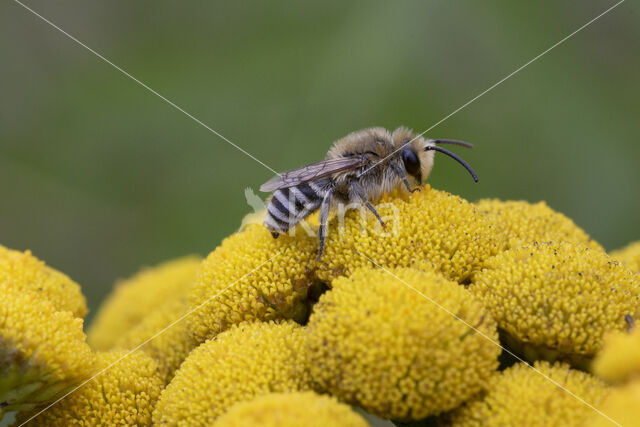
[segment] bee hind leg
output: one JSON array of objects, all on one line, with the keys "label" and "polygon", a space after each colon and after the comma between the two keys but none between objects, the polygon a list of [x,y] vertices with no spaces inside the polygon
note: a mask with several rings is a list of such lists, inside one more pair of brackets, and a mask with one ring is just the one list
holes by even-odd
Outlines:
[{"label": "bee hind leg", "polygon": [[330,203],[332,192],[330,189],[325,195],[321,204],[320,208],[319,223],[320,221],[319,232],[319,249],[317,259],[318,262],[322,255],[324,247],[326,236],[327,226],[330,209]]},{"label": "bee hind leg", "polygon": [[367,200],[365,193],[363,189],[356,181],[351,181],[351,187],[355,194],[360,198],[362,202],[374,215],[377,219],[381,225],[384,230],[386,227],[385,223],[381,218],[374,206]]}]

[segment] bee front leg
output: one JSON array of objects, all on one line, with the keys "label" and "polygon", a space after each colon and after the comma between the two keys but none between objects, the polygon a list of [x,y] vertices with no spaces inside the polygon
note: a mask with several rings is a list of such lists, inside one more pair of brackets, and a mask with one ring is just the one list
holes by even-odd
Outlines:
[{"label": "bee front leg", "polygon": [[319,232],[319,250],[317,258],[317,261],[319,261],[321,257],[323,252],[326,235],[326,231],[330,209],[330,203],[333,190],[329,189],[324,196],[320,208],[319,223],[320,221]]},{"label": "bee front leg", "polygon": [[390,163],[390,166],[392,169],[398,176],[403,182],[406,187],[408,191],[412,193],[416,191],[420,191],[420,187],[417,187],[412,189],[408,181],[407,177],[405,173],[402,169],[401,167],[394,163]]},{"label": "bee front leg", "polygon": [[355,181],[351,181],[351,187],[352,191],[359,197],[364,205],[373,213],[380,223],[383,229],[385,229],[385,224],[379,215],[377,211],[373,205],[367,200],[366,195],[362,187]]}]

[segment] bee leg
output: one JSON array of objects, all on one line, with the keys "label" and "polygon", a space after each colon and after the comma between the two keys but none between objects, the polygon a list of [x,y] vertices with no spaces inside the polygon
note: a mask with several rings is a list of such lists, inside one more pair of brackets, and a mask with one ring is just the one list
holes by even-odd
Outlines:
[{"label": "bee leg", "polygon": [[330,203],[332,192],[330,189],[325,195],[321,204],[320,208],[319,223],[320,221],[319,232],[319,250],[317,258],[317,261],[319,261],[321,257],[323,252],[326,235],[326,231],[330,209]]},{"label": "bee leg", "polygon": [[404,171],[398,165],[394,163],[390,163],[390,165],[392,169],[398,176],[403,182],[406,187],[408,191],[412,193],[416,191],[420,191],[421,189],[419,186],[415,188],[412,189],[409,183],[406,175]]},{"label": "bee leg", "polygon": [[375,208],[367,199],[363,189],[356,181],[351,181],[351,187],[353,191],[361,200],[366,207],[373,213],[380,223],[383,229],[386,228],[385,224],[379,215]]}]

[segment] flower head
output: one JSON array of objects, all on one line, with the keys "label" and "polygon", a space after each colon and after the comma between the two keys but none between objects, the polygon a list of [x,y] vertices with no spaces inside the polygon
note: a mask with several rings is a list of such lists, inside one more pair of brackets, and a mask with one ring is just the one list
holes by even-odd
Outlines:
[{"label": "flower head", "polygon": [[330,222],[325,251],[318,265],[318,277],[328,281],[341,276],[347,276],[358,267],[370,267],[372,263],[369,258],[379,265],[389,268],[410,266],[428,261],[431,266],[452,280],[463,282],[474,272],[480,270],[485,260],[496,253],[501,245],[496,239],[491,226],[477,211],[475,207],[464,199],[445,192],[432,189],[427,185],[417,192],[407,195],[399,191],[382,201],[376,208],[385,221],[388,232],[381,233],[379,221],[368,213],[363,217],[355,210],[348,211],[344,218],[344,226],[339,226],[342,217],[338,216]]},{"label": "flower head", "polygon": [[233,325],[243,321],[280,319],[285,318],[301,319],[305,317],[307,309],[306,302],[307,292],[314,279],[313,271],[317,248],[317,241],[300,230],[295,236],[281,235],[275,240],[263,225],[248,224],[243,231],[234,234],[223,241],[221,245],[204,260],[197,274],[197,278],[189,296],[190,308],[195,310],[188,320],[193,336],[200,342],[212,337]]},{"label": "flower head", "polygon": [[[150,425],[152,412],[164,384],[158,372],[156,363],[148,356],[139,350],[128,355],[124,352],[106,352],[97,354],[99,370],[107,369],[51,407],[34,418],[29,424],[35,426],[66,426],[75,425],[79,426],[118,425]],[[26,415],[17,421],[25,422],[31,417]]]},{"label": "flower head", "polygon": [[640,328],[636,327],[630,333],[622,332],[615,332],[605,335],[604,346],[593,361],[592,370],[595,374],[608,381],[613,382],[621,382],[640,377]]},{"label": "flower head", "polygon": [[489,260],[487,268],[476,275],[470,289],[484,304],[496,319],[499,327],[519,344],[537,346],[542,349],[553,350],[547,357],[560,359],[574,355],[591,357],[601,348],[603,336],[609,330],[625,330],[627,326],[625,319],[628,314],[636,318],[640,313],[640,277],[613,260],[603,252],[577,244],[548,242],[544,243],[535,243],[510,249]]},{"label": "flower head", "polygon": [[503,201],[495,199],[483,199],[475,203],[478,210],[491,222],[495,229],[503,238],[506,248],[512,247],[536,241],[564,241],[581,244],[595,249],[604,250],[599,244],[588,236],[586,232],[579,227],[570,219],[564,215],[553,210],[543,201],[533,204],[523,201]]},{"label": "flower head", "polygon": [[166,262],[151,268],[144,269],[132,277],[117,284],[115,289],[102,305],[90,327],[88,333],[89,344],[96,350],[107,350],[112,349],[118,339],[148,315],[160,307],[167,301],[186,295],[195,277],[195,272],[201,261],[199,256],[188,256]]},{"label": "flower head", "polygon": [[532,426],[581,426],[595,411],[580,399],[597,408],[607,396],[608,389],[602,381],[586,373],[571,369],[565,364],[551,365],[547,362],[535,362],[535,369],[524,363],[517,364],[496,375],[490,380],[488,390],[483,398],[468,403],[450,415],[452,424],[460,427],[471,426],[517,426],[521,425]]},{"label": "flower head", "polygon": [[305,345],[305,333],[302,327],[291,321],[271,322],[242,323],[235,325],[193,350],[176,372],[173,379],[163,392],[153,415],[154,423],[173,425],[209,425],[235,403],[251,399],[256,396],[273,392],[305,391],[311,389]]},{"label": "flower head", "polygon": [[483,388],[485,382],[498,365],[497,358],[500,352],[495,322],[482,306],[466,289],[436,273],[405,268],[400,268],[389,271],[359,269],[349,277],[334,280],[332,289],[321,296],[307,325],[310,363],[312,376],[318,387],[345,401],[362,407],[367,411],[382,417],[402,420],[419,419],[452,409]]},{"label": "flower head", "polygon": [[33,291],[26,291],[27,287],[3,283],[0,287],[0,417],[3,411],[28,409],[36,405],[52,401],[92,374],[95,361],[82,330],[82,319],[76,317],[69,311],[58,311],[50,301],[41,299],[41,295]]},{"label": "flower head", "polygon": [[64,274],[48,266],[42,261],[32,255],[30,251],[21,252],[9,249],[0,245],[0,283],[8,284],[18,290],[36,292],[42,298],[50,301],[56,310],[68,310],[76,316],[83,319],[87,312],[86,301],[81,291],[80,286]]},{"label": "flower head", "polygon": [[139,348],[152,357],[158,364],[159,371],[166,384],[170,381],[175,371],[193,348],[197,345],[189,333],[186,319],[182,317],[188,313],[186,297],[170,300],[149,314],[115,342],[114,349],[134,349],[142,343],[146,343]]},{"label": "flower head", "polygon": [[640,273],[640,241],[636,241],[631,243],[625,247],[611,253],[612,257],[620,261],[633,271]]},{"label": "flower head", "polygon": [[290,393],[273,393],[260,396],[252,400],[235,404],[227,412],[217,419],[213,427],[295,427],[303,425],[309,427],[367,427],[368,423],[347,405],[340,403],[333,398],[325,395],[319,395],[312,392],[292,392]]},{"label": "flower head", "polygon": [[628,384],[620,387],[613,388],[599,408],[603,414],[593,412],[590,417],[585,421],[584,426],[589,427],[609,427],[613,424],[611,420],[623,426],[632,426],[637,425],[640,418],[640,381],[637,379]]}]

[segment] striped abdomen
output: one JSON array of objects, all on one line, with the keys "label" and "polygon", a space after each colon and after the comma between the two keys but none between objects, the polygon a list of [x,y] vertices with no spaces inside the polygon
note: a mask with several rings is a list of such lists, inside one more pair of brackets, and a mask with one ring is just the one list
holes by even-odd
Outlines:
[{"label": "striped abdomen", "polygon": [[324,187],[313,182],[305,182],[296,186],[280,189],[275,191],[267,206],[267,213],[264,224],[276,238],[278,234],[286,232],[306,217],[318,209],[321,204],[326,191]]}]

